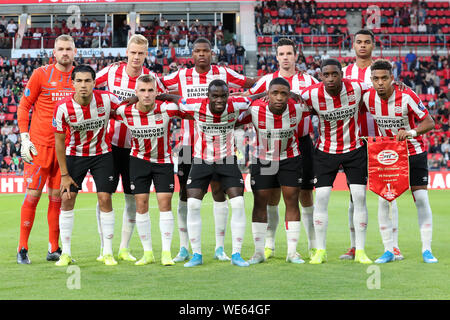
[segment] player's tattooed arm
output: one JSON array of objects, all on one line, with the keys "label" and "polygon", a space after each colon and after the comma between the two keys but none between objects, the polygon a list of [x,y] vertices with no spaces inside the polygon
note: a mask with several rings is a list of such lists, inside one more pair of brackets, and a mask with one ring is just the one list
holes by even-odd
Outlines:
[{"label": "player's tattooed arm", "polygon": [[435,123],[432,117],[428,114],[418,125],[415,129],[409,130],[402,130],[398,131],[398,133],[396,137],[397,141],[402,141],[406,139],[413,138],[426,133],[433,129],[435,125]]},{"label": "player's tattooed arm", "polygon": [[267,91],[261,93],[248,96],[248,98],[252,100],[252,101],[260,99],[267,97]]},{"label": "player's tattooed arm", "polygon": [[302,103],[304,102],[301,96],[301,95],[298,94],[292,91],[290,93],[290,97],[296,101],[298,103]]},{"label": "player's tattooed arm", "polygon": [[157,96],[156,99],[162,101],[167,101],[175,103],[178,103],[181,98],[182,100],[182,96],[176,94],[166,93],[162,93]]},{"label": "player's tattooed arm", "polygon": [[132,105],[138,102],[138,98],[135,94],[134,96],[132,96],[123,101],[122,103],[126,103],[127,107],[128,106]]},{"label": "player's tattooed arm", "polygon": [[71,198],[70,193],[70,187],[72,184],[78,188],[78,186],[69,174],[67,166],[65,151],[65,141],[66,133],[61,133],[55,132],[55,149],[58,162],[60,168],[61,176],[61,180],[60,189],[61,195],[66,191],[69,199]]}]

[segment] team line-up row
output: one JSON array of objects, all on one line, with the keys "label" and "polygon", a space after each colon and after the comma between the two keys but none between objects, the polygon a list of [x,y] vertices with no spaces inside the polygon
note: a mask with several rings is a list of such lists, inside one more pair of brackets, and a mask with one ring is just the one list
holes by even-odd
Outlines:
[{"label": "team line-up row", "polygon": [[[72,263],[71,249],[74,209],[78,188],[89,169],[95,181],[98,197],[97,217],[102,241],[101,261],[108,265],[118,264],[111,251],[115,217],[110,196],[116,189],[119,175],[130,183],[124,186],[126,205],[124,212],[119,260],[133,260],[128,245],[135,224],[144,250],[144,256],[135,264],[142,265],[154,262],[148,206],[150,184],[154,183],[159,207],[162,244],[161,264],[168,265],[187,260],[186,267],[194,267],[203,264],[201,248],[201,203],[209,184],[213,190],[216,231],[216,260],[231,260],[232,264],[244,267],[264,261],[274,253],[274,243],[269,224],[278,219],[278,212],[274,213],[282,193],[286,208],[287,262],[299,264],[305,262],[297,252],[300,224],[299,197],[302,208],[302,218],[309,244],[311,264],[326,262],[326,235],[328,220],[328,202],[333,182],[342,164],[350,187],[354,237],[354,260],[361,263],[373,263],[364,252],[367,223],[366,191],[367,173],[367,155],[365,146],[361,139],[361,117],[373,117],[375,125],[389,118],[403,119],[396,128],[377,127],[378,134],[397,137],[399,141],[407,139],[410,164],[410,183],[418,211],[424,262],[438,262],[431,252],[431,215],[426,188],[428,173],[426,157],[420,135],[432,129],[434,122],[413,90],[393,85],[391,64],[383,59],[371,65],[371,87],[362,81],[345,79],[339,61],[332,59],[323,60],[321,67],[322,82],[310,79],[309,85],[304,84],[307,75],[295,73],[290,77],[281,75],[281,70],[295,69],[296,46],[289,39],[281,39],[277,45],[277,55],[281,68],[279,73],[261,79],[247,92],[240,96],[229,96],[229,86],[239,83],[244,87],[249,79],[210,64],[211,46],[207,40],[201,39],[194,44],[193,55],[195,68],[180,70],[160,80],[153,75],[142,75],[142,69],[131,84],[127,67],[133,63],[132,52],[145,52],[145,42],[138,38],[130,38],[128,63],[112,66],[102,74],[109,91],[118,92],[122,82],[126,82],[121,91],[133,89],[137,97],[133,103],[121,103],[117,96],[107,91],[93,91],[101,78],[88,66],[76,66],[69,75],[75,92],[55,105],[53,115],[55,152],[60,172],[58,191],[62,193],[59,218],[62,252],[50,249],[47,260],[58,260],[55,265],[64,266]],[[235,161],[233,133],[235,126],[252,122],[257,136],[257,156],[251,167],[251,179],[254,202],[252,216],[252,230],[256,253],[247,262],[240,255],[246,226],[242,175]],[[183,118],[183,153],[189,153],[193,145],[192,163],[179,163],[178,176],[181,188],[177,222],[180,235],[180,251],[173,260],[170,251],[174,222],[171,204],[174,182],[170,145],[170,121],[173,116]],[[385,252],[376,262],[383,263],[395,260],[394,234],[387,201],[379,199],[379,221]],[[314,149],[305,128],[310,123],[311,113],[319,117],[320,138]],[[228,202],[231,207],[232,255],[229,259],[222,248],[228,215]],[[206,97],[193,99],[182,93],[187,87],[202,87]],[[42,154],[28,137],[24,150],[24,160],[32,160],[31,154]],[[29,263],[27,249],[19,244],[18,263]],[[362,32],[356,35],[364,41],[374,41],[370,33]],[[75,50],[69,39],[64,41],[69,49]],[[316,199],[313,204],[312,191],[315,186]],[[159,88],[165,88],[166,93],[158,95]],[[166,91],[178,91],[181,95],[170,94]],[[26,196],[24,205],[33,201]],[[189,243],[192,248],[193,256],[188,253]]]}]

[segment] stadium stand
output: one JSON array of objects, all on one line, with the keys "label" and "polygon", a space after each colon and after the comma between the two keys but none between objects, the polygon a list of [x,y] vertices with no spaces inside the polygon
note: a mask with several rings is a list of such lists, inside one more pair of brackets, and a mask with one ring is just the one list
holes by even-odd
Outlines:
[{"label": "stadium stand", "polygon": [[272,47],[280,36],[287,36],[294,39],[303,46],[334,47],[340,46],[350,48],[351,44],[347,24],[347,13],[358,11],[362,17],[361,25],[365,27],[373,12],[368,6],[375,5],[380,8],[380,28],[372,28],[376,36],[377,44],[387,47],[397,47],[406,45],[425,46],[448,46],[450,39],[450,13],[448,1],[436,2],[414,1],[405,2],[359,2],[355,1],[337,2],[318,2],[314,1],[306,2],[262,1],[260,6],[255,7],[255,22],[258,48]]}]

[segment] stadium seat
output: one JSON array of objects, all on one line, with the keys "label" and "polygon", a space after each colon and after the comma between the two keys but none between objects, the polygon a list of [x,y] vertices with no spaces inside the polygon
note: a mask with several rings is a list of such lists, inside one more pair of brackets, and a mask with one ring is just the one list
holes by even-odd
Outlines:
[{"label": "stadium seat", "polygon": [[40,43],[41,41],[39,40],[31,39],[29,48],[31,49],[35,49],[40,48]]},{"label": "stadium seat", "polygon": [[13,114],[17,112],[17,106],[15,105],[9,105],[8,107],[8,111],[9,113],[13,113]]},{"label": "stadium seat", "polygon": [[264,39],[264,43],[267,44],[272,44],[272,37],[268,36],[265,36]]},{"label": "stadium seat", "polygon": [[24,49],[29,49],[30,47],[30,39],[26,38],[24,38],[22,42],[21,48]]}]

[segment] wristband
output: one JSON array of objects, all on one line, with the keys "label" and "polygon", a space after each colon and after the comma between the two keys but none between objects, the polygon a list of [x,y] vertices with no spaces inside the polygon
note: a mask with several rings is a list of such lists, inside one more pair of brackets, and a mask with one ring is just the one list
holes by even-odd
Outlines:
[{"label": "wristband", "polygon": [[417,137],[417,133],[416,130],[410,130],[407,132],[411,134],[413,138],[416,137]]},{"label": "wristband", "polygon": [[68,172],[67,174],[61,175],[61,177],[68,176],[69,174]]}]

